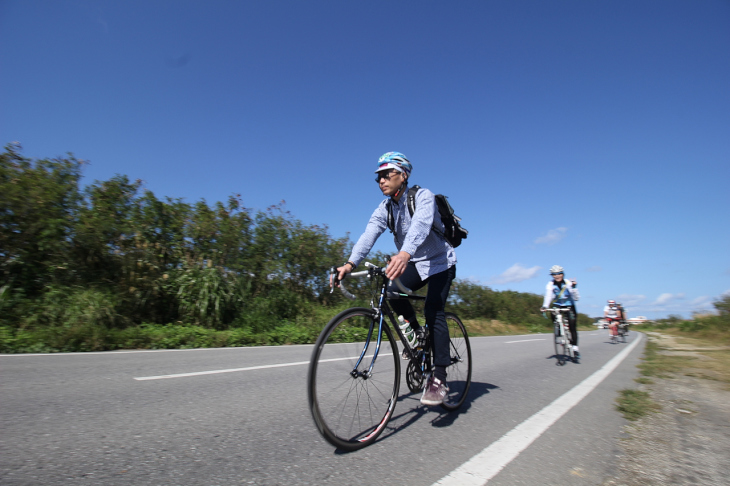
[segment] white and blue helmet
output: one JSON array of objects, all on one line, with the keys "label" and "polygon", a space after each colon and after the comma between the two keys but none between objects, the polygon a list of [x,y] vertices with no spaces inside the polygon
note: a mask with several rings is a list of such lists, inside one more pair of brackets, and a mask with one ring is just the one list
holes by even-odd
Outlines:
[{"label": "white and blue helmet", "polygon": [[563,274],[564,272],[564,270],[562,266],[557,265],[553,265],[550,269],[550,274],[553,275]]},{"label": "white and blue helmet", "polygon": [[378,164],[378,168],[375,172],[377,173],[383,170],[394,169],[400,172],[404,172],[409,177],[412,170],[412,165],[403,153],[396,152],[387,152],[379,158]]}]

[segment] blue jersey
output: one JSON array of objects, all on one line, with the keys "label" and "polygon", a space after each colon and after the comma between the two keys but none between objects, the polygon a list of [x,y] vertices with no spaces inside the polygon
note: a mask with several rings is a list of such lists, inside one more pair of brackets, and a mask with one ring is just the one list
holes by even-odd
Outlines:
[{"label": "blue jersey", "polygon": [[554,305],[561,307],[571,307],[575,305],[575,301],[579,300],[579,294],[576,288],[572,287],[572,283],[568,280],[565,280],[561,286],[556,285],[554,281],[550,281],[547,285],[543,305],[546,308]]}]

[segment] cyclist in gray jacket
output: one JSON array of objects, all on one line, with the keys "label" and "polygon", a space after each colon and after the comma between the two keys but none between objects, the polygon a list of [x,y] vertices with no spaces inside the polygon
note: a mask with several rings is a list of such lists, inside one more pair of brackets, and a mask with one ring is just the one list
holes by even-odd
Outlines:
[{"label": "cyclist in gray jacket", "polygon": [[[403,154],[396,152],[389,152],[380,157],[375,179],[383,195],[388,197],[380,203],[371,216],[364,232],[354,246],[349,260],[337,269],[339,281],[352,271],[363,261],[379,237],[388,227],[388,205],[391,207],[394,224],[394,238],[398,253],[392,256],[385,275],[392,280],[399,278],[404,286],[416,291],[428,284],[425,306],[425,321],[433,336],[434,371],[427,382],[420,403],[431,406],[441,404],[448,391],[446,369],[450,364],[449,332],[445,317],[445,306],[450,288],[456,272],[456,257],[454,249],[443,236],[444,228],[432,191],[421,188],[416,195],[416,208],[412,217],[407,207],[408,180],[413,166]],[[425,339],[425,331],[419,324],[415,312],[409,300],[391,300],[390,304],[394,311],[409,321],[419,339]]]}]

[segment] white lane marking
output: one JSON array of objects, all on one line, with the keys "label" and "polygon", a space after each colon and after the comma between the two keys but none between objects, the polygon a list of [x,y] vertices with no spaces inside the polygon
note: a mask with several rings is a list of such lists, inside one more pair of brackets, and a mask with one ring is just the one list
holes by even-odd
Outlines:
[{"label": "white lane marking", "polygon": [[[181,378],[206,375],[257,370],[295,366],[308,365],[310,361],[304,361],[300,362],[284,363],[279,364],[255,366],[242,368],[213,370],[197,372],[163,375],[140,377],[134,377],[134,380],[140,381],[159,380],[164,379]],[[345,357],[343,358],[339,358],[320,360],[319,363],[328,362],[357,359],[357,357]],[[392,356],[392,353],[379,353],[379,356]],[[365,357],[366,359],[372,357],[371,355]]]},{"label": "white lane marking", "polygon": [[547,340],[543,338],[541,339],[531,339],[515,341],[511,341],[505,342],[507,344],[524,342],[537,341],[542,341]]},{"label": "white lane marking", "polygon": [[275,347],[291,347],[312,346],[312,344],[292,344],[294,345],[272,346],[263,345],[259,346],[245,346],[233,347],[211,348],[170,349],[142,350],[108,351],[90,352],[30,353],[0,354],[0,357],[18,357],[41,356],[76,356],[99,355],[105,355],[110,356],[120,354],[157,353],[182,352],[217,351],[234,350],[261,349],[271,349]]},{"label": "white lane marking", "polygon": [[485,485],[524,450],[538,438],[569,410],[575,406],[603,381],[628,355],[638,344],[643,339],[639,338],[634,340],[630,345],[608,362],[600,369],[537,413],[523,422],[462,465],[434,484],[442,486],[478,486]]}]

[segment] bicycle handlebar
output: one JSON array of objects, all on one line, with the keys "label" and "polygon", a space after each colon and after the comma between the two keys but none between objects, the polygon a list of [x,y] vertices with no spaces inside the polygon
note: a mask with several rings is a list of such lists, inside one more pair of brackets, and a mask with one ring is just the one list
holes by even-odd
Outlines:
[{"label": "bicycle handlebar", "polygon": [[570,312],[571,309],[569,308],[551,307],[545,309],[545,312],[559,313],[562,312]]},{"label": "bicycle handlebar", "polygon": [[[378,275],[385,277],[385,267],[379,267],[369,262],[365,262],[363,265],[369,269],[356,272],[352,272],[344,276],[342,280],[337,280],[337,271],[336,267],[331,267],[330,272],[334,277],[333,280],[333,286],[331,293],[334,291],[334,285],[338,284],[343,295],[350,300],[355,300],[356,296],[349,292],[343,285],[343,280],[349,277],[357,277],[368,276],[369,279],[374,275]],[[399,277],[390,281],[393,283],[404,293],[408,295],[412,295],[412,291],[404,286],[401,282]]]}]

